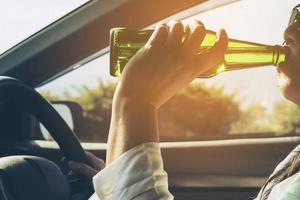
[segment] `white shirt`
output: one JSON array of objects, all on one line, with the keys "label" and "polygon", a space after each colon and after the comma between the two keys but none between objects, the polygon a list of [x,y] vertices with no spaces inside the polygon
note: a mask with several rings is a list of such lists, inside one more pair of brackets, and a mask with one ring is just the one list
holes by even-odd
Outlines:
[{"label": "white shirt", "polygon": [[168,183],[167,174],[164,170],[159,144],[155,143],[146,143],[129,150],[101,171],[93,178],[93,182],[95,190],[95,194],[88,200],[161,200],[171,200],[174,199],[168,189]]},{"label": "white shirt", "polygon": [[[300,200],[300,184],[299,186],[300,180],[300,173],[298,172],[292,176],[282,181],[273,187],[271,191],[267,200]],[[275,174],[280,170],[287,166],[292,159],[299,153],[300,149],[300,145],[299,145],[291,151],[288,156],[285,157],[284,160],[277,165],[274,171],[271,175]],[[260,191],[260,192],[255,200],[259,200],[262,191]]]},{"label": "white shirt", "polygon": [[[133,148],[125,153],[108,166],[101,171],[93,178],[93,182],[95,190],[95,194],[91,196],[89,200],[171,200],[174,198],[168,189],[168,183],[167,174],[164,170],[159,144],[155,143],[146,143]],[[296,173],[275,186],[272,190],[267,200],[300,200],[300,173]],[[294,150],[287,158],[276,167],[275,172],[284,166],[294,153]]]},{"label": "white shirt", "polygon": [[284,180],[278,184],[274,186],[268,198],[268,200],[300,200],[300,176],[299,172]]}]

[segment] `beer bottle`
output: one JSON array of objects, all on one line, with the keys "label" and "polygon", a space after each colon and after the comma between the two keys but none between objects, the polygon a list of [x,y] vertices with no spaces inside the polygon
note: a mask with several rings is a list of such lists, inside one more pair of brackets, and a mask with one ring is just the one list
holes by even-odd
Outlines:
[{"label": "beer bottle", "polygon": [[[268,45],[245,41],[234,39],[229,39],[227,49],[223,61],[216,66],[203,73],[198,76],[200,78],[208,78],[220,74],[221,72],[235,70],[251,68],[271,65],[272,66],[277,66],[286,59],[284,47],[277,45]],[[125,28],[113,28],[110,33],[110,74],[113,76],[120,76],[126,64],[135,53],[144,46],[152,34],[153,30],[133,30]],[[207,29],[206,35],[199,48],[199,53],[200,53],[212,47],[216,41],[216,33]]]}]

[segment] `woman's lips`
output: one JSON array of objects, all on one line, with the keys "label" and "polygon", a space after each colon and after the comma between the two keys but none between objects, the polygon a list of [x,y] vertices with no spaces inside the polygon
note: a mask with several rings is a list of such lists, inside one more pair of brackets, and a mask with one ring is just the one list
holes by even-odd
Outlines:
[{"label": "woman's lips", "polygon": [[[296,50],[295,46],[291,47],[290,45],[287,45],[283,47],[286,55],[285,61],[280,63],[277,69],[278,73],[283,73],[288,76],[294,76],[296,72],[298,72],[300,68],[300,51],[296,51]],[[298,49],[300,46],[300,45],[298,45]],[[300,50],[299,48],[298,50]]]}]

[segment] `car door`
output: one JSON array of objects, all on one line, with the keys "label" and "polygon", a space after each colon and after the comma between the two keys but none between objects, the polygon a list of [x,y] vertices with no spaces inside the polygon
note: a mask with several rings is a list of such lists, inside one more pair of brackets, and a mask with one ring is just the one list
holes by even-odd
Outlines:
[{"label": "car door", "polygon": [[[273,169],[299,142],[297,123],[299,119],[298,108],[284,99],[276,87],[276,69],[266,65],[266,67],[225,73],[208,80],[198,79],[176,96],[161,109],[159,115],[162,154],[165,168],[169,175],[170,189],[176,199],[203,199],[207,200],[220,199],[253,199]],[[144,27],[153,28],[155,22],[181,18],[186,24],[195,19],[201,19],[208,29],[217,30],[222,27],[226,29],[230,37],[240,39],[269,44],[281,44],[283,31],[287,23],[290,12],[296,1],[281,2],[253,0],[245,1],[179,1],[165,2],[132,0],[123,2],[113,1],[103,4],[92,2],[81,8],[57,23],[52,25],[31,39],[0,58],[0,64],[6,67],[0,68],[0,73],[20,78],[37,89],[47,100],[70,100],[79,103],[84,111],[84,120],[80,123],[85,129],[76,133],[85,149],[105,159],[106,145],[113,92],[118,79],[109,76],[108,30],[114,26]],[[8,150],[9,154],[25,153],[37,155],[48,158],[60,164],[61,153],[56,143],[41,136],[28,138],[27,141],[1,142],[0,148]],[[28,49],[33,49],[38,52],[27,53]],[[34,66],[42,66],[38,70]],[[26,71],[35,72],[30,74]]]},{"label": "car door", "polygon": [[[169,175],[170,188],[176,199],[253,199],[257,194],[259,190],[275,167],[299,142],[297,135],[297,125],[298,115],[298,108],[283,98],[277,88],[275,68],[266,67],[233,72],[227,72],[211,79],[195,81],[182,92],[178,94],[161,109],[159,113],[162,155],[164,159],[164,166]],[[195,19],[202,19],[208,28],[216,30],[221,26],[226,28],[230,37],[270,44],[280,44],[282,40],[282,31],[286,24],[290,11],[295,1],[288,4],[272,4],[268,1],[260,2],[260,7],[255,0],[237,2],[185,18],[183,23],[188,23]],[[82,70],[66,76],[87,76],[91,82],[92,73],[98,73],[102,80],[96,87],[88,89],[89,93],[96,94],[99,90],[106,91],[97,96],[105,102],[112,97],[114,84],[117,80],[107,76],[109,54],[104,54],[83,66]],[[101,156],[105,156],[105,144],[85,143],[85,148]],[[266,25],[273,17],[273,11],[280,7],[286,11],[276,23]],[[105,118],[109,118],[103,104],[96,106],[101,116]],[[98,130],[104,130],[100,135],[106,135],[97,141],[104,141],[108,131],[108,126],[102,125]],[[90,136],[84,135],[90,131],[86,131],[81,136],[83,140],[89,140]],[[60,77],[55,84],[64,83],[64,77]],[[197,112],[206,114],[198,117]],[[39,88],[42,93],[48,89]],[[81,93],[82,98],[88,95]],[[269,5],[268,11],[264,8]],[[257,30],[257,35],[252,31]],[[191,100],[190,96],[192,96],[195,101]],[[48,96],[49,100],[54,97]],[[50,83],[47,88],[51,88]],[[77,102],[82,102],[77,98]],[[208,106],[210,110],[206,111]]]}]

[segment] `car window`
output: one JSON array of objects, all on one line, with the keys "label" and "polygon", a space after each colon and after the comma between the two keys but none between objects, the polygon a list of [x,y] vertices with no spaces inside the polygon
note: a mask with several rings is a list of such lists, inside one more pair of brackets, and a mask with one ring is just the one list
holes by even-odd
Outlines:
[{"label": "car window", "polygon": [[30,36],[34,34],[65,15],[89,1],[87,0],[78,0],[66,1],[54,0],[50,1],[42,0],[39,1],[33,0],[20,1],[16,0],[12,0],[8,1],[0,1],[0,25],[1,29],[0,46],[0,55],[9,49]]},{"label": "car window", "polygon": [[[159,111],[159,124],[162,141],[208,140],[216,139],[263,137],[274,137],[290,135],[299,133],[300,112],[297,106],[284,99],[277,87],[276,67],[267,66],[259,68],[238,71],[226,72],[210,79],[198,79],[167,102]],[[78,134],[82,141],[105,141],[109,127],[112,97],[118,78],[114,78],[109,75],[109,54],[103,54],[73,71],[46,84],[38,89],[48,100],[70,100],[75,101],[83,106],[86,127],[84,132]],[[287,24],[292,7],[299,2],[295,0],[285,1],[259,0],[244,0],[192,16],[184,20],[184,24],[190,22],[194,19],[199,19],[205,24],[207,29],[216,30],[226,28],[229,37],[239,39],[268,44],[283,44],[283,32]]]}]

